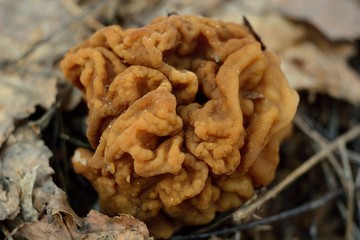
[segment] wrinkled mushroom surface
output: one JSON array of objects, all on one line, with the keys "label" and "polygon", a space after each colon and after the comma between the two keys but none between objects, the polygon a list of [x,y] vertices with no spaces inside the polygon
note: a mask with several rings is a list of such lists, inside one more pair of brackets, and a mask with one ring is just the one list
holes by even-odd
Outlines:
[{"label": "wrinkled mushroom surface", "polygon": [[287,134],[299,100],[296,92],[289,87],[287,80],[280,69],[278,60],[270,53],[261,49],[261,45],[243,25],[194,16],[176,16],[158,18],[144,28],[124,29],[118,26],[111,26],[100,30],[83,43],[68,52],[60,64],[67,78],[84,92],[89,110],[87,135],[93,150],[79,149],[74,156],[73,162],[75,170],[89,179],[99,194],[101,208],[106,214],[115,215],[121,212],[128,213],[146,222],[156,236],[169,236],[175,228],[181,225],[195,225],[207,223],[213,219],[216,212],[237,208],[253,195],[254,187],[268,184],[273,178],[279,158],[279,144]]}]

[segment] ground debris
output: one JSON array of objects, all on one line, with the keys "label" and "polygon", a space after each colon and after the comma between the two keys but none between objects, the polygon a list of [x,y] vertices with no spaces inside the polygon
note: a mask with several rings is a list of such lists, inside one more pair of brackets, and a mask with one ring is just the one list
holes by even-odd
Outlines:
[{"label": "ground debris", "polygon": [[53,186],[55,191],[51,194],[40,193],[39,196],[46,197],[48,198],[47,206],[45,208],[45,214],[42,215],[38,221],[24,223],[14,230],[12,234],[16,237],[21,236],[25,237],[30,240],[43,239],[49,239],[53,240],[62,239],[87,239],[91,240],[102,239],[137,239],[141,240],[149,239],[149,233],[144,223],[143,223],[129,215],[122,215],[111,218],[93,210],[84,218],[79,218],[68,205],[65,193],[61,190]]},{"label": "ground debris", "polygon": [[279,0],[270,0],[274,7],[291,18],[308,22],[316,27],[331,40],[343,40],[345,39],[350,40],[358,38],[360,35],[360,6],[359,1],[355,0],[314,0],[307,4],[301,1],[295,0],[289,0],[285,1]]},{"label": "ground debris", "polygon": [[42,141],[38,139],[30,129],[26,127],[18,127],[14,133],[10,135],[3,147],[0,155],[2,168],[1,172],[3,179],[3,187],[1,192],[2,198],[0,201],[0,209],[6,209],[6,214],[2,215],[0,220],[13,219],[21,212],[27,216],[24,218],[34,218],[32,206],[29,198],[32,191],[32,185],[34,184],[39,185],[54,172],[48,165],[48,160],[52,153],[47,148]]},{"label": "ground debris", "polygon": [[50,78],[27,74],[22,76],[19,74],[0,71],[0,147],[14,129],[14,122],[17,120],[25,119],[36,110],[35,106],[40,106],[47,109],[55,102],[56,91],[56,79],[51,77]]},{"label": "ground debris", "polygon": [[[243,16],[246,16],[253,28],[261,38],[266,48],[276,53],[281,61],[283,70],[291,85],[297,90],[304,90],[314,93],[324,93],[336,98],[345,100],[357,105],[360,104],[360,85],[360,74],[353,69],[348,63],[348,59],[356,54],[357,48],[351,41],[335,42],[321,35],[322,28],[318,29],[316,24],[312,20],[306,23],[302,22],[294,22],[285,16],[276,11],[278,7],[283,6],[294,7],[303,5],[303,12],[308,11],[319,11],[319,6],[308,5],[295,1],[278,1],[277,5],[273,3],[260,1],[263,4],[247,3],[247,1],[229,1],[213,12],[214,17],[220,18],[230,21],[241,22]],[[350,26],[356,21],[351,22],[351,18],[346,18],[341,20]],[[341,1],[335,0],[332,3],[340,4],[355,1]],[[327,21],[327,29],[334,29],[337,28]],[[315,14],[311,17],[315,21],[322,17]],[[360,36],[360,32],[354,31],[354,38]],[[339,11],[332,7],[321,8],[325,11],[329,8],[335,11]],[[336,21],[342,17],[331,17]],[[349,40],[349,36],[342,35]],[[341,29],[348,30],[347,26]],[[315,1],[316,2],[325,2],[321,0]]]},{"label": "ground debris", "polygon": [[[57,0],[53,1],[35,0],[31,2],[23,0],[0,1],[0,47],[2,51],[0,60],[0,237],[38,239],[149,239],[146,226],[130,216],[121,215],[112,219],[93,210],[85,218],[80,218],[69,205],[66,194],[56,186],[51,177],[55,171],[47,164],[52,154],[42,140],[27,125],[28,118],[40,107],[42,111],[53,107],[58,93],[65,101],[70,100],[68,106],[62,101],[62,108],[72,111],[81,99],[77,93],[71,98],[57,91],[63,77],[55,74],[58,69],[57,62],[69,48],[84,40],[97,26],[119,24],[125,27],[142,26],[155,17],[170,14],[198,14],[223,20],[241,23],[245,15],[255,32],[260,36],[266,48],[277,53],[282,63],[282,67],[293,87],[303,90],[301,102],[311,122],[312,131],[319,132],[331,142],[343,131],[348,130],[360,120],[357,106],[360,102],[359,74],[346,63],[350,56],[360,59],[355,40],[360,38],[359,5],[357,0],[318,0],[308,3],[292,0],[287,1],[273,0],[229,0],[225,1],[159,0],[134,1],[120,0]],[[231,234],[214,236],[210,239],[266,239],[276,239],[280,236],[286,238],[314,239],[321,238],[343,239],[346,219],[348,209],[343,197],[321,209],[288,221],[271,224],[272,228],[264,238],[260,237],[256,228]],[[265,222],[270,215],[301,204],[320,195],[319,189],[329,190],[330,173],[337,172],[329,168],[325,175],[319,166],[294,183],[294,187],[282,192],[268,205],[261,206]],[[315,150],[321,151],[295,127],[295,134],[285,148],[286,156],[278,171],[277,180],[285,178]],[[356,186],[360,186],[360,146],[358,141],[347,145]],[[358,228],[359,220],[355,220],[347,226],[353,226],[353,237],[360,236]],[[311,96],[306,92],[317,93],[317,98],[311,103],[304,101]],[[250,99],[263,98],[256,93],[243,93]],[[86,190],[80,191],[75,188],[83,198],[87,197]],[[360,191],[356,191],[354,200],[358,202]],[[335,187],[341,188],[338,183],[335,175]],[[338,101],[328,96],[343,100]],[[84,204],[82,200],[78,205]]]},{"label": "ground debris", "polygon": [[51,175],[55,172],[49,165],[49,159],[52,154],[41,139],[34,132],[29,126],[23,125],[15,130],[9,137],[5,143],[0,155],[2,167],[2,187],[0,191],[0,220],[7,220],[7,225],[14,227],[11,234],[14,238],[21,237],[25,237],[28,239],[70,239],[75,237],[77,239],[103,239],[107,236],[111,236],[117,239],[148,239],[149,234],[146,225],[130,216],[124,215],[113,218],[108,217],[95,211],[91,212],[87,217],[83,219],[77,216],[70,206],[65,193],[54,184]]}]

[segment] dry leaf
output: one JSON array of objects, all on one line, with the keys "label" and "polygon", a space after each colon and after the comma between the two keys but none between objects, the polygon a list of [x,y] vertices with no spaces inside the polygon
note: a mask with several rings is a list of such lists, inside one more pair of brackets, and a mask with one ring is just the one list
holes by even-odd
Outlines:
[{"label": "dry leaf", "polygon": [[219,13],[216,17],[227,21],[231,21],[241,23],[243,22],[243,16],[246,16],[256,33],[260,35],[262,41],[265,45],[267,49],[278,54],[287,49],[292,47],[304,38],[306,34],[306,29],[300,25],[297,25],[287,20],[281,16],[273,13],[262,13],[258,15],[252,12],[248,12],[244,11],[243,15],[233,10],[232,14],[224,12]]},{"label": "dry leaf", "polygon": [[281,56],[283,64],[283,69],[290,82],[293,87],[299,90],[306,89],[313,92],[319,92],[326,93],[336,98],[344,99],[354,104],[360,104],[360,78],[358,74],[348,66],[346,61],[347,59],[354,49],[348,45],[337,46],[333,45],[328,47],[322,46],[326,49],[321,49],[311,42],[305,42],[295,47],[287,49]]},{"label": "dry leaf", "polygon": [[73,228],[81,225],[81,219],[76,215],[68,204],[65,193],[61,190],[49,179],[40,187],[34,189],[33,198],[34,196],[34,206],[39,213],[44,212],[44,213],[38,221],[28,222],[24,223],[14,230],[12,234],[16,236],[26,237],[28,239],[71,239],[72,237],[69,227]]},{"label": "dry leaf", "polygon": [[148,235],[149,235],[148,231],[144,223],[143,223],[131,216],[126,214],[121,214],[113,218],[108,217],[96,211],[90,211],[87,217],[83,219],[82,226],[77,232],[78,236],[78,239],[90,239],[88,240],[97,239],[128,239],[132,239],[136,240],[149,239]]},{"label": "dry leaf", "polygon": [[39,105],[46,109],[50,107],[55,102],[56,90],[56,79],[52,78],[39,77],[39,76],[27,74],[23,76],[20,76],[14,73],[10,73],[0,72],[0,147],[14,129],[14,121],[24,119],[34,112],[37,105]]},{"label": "dry leaf", "polygon": [[30,240],[45,239],[53,240],[72,239],[85,239],[89,240],[106,239],[114,239],[123,240],[127,239],[142,240],[149,239],[149,233],[145,224],[129,215],[122,214],[113,218],[108,217],[96,211],[91,211],[88,216],[82,219],[77,216],[69,206],[64,192],[56,188],[54,193],[51,195],[38,194],[37,197],[42,196],[49,200],[46,207],[46,212],[39,221],[25,223],[16,229],[13,233],[16,236],[23,236]]},{"label": "dry leaf", "polygon": [[360,3],[356,0],[313,0],[309,1],[289,0],[271,0],[272,4],[283,13],[284,13],[291,18],[306,21],[312,24],[322,31],[328,38],[332,40],[355,39],[360,37]]},{"label": "dry leaf", "polygon": [[[39,140],[32,130],[27,127],[19,127],[8,139],[2,149],[0,156],[2,169],[1,170],[1,174],[3,174],[3,186],[0,192],[1,199],[0,200],[0,220],[13,219],[21,212],[27,218],[34,219],[36,214],[31,203],[32,188],[34,184],[38,185],[46,179],[49,178],[53,171],[48,164],[48,160],[52,155],[48,148],[44,144],[42,140]],[[5,215],[3,209],[7,209]]]},{"label": "dry leaf", "polygon": [[15,132],[9,137],[7,141],[4,145],[1,154],[4,176],[12,180],[21,180],[25,175],[30,170],[38,166],[38,168],[36,176],[35,185],[39,185],[50,177],[50,175],[54,173],[53,169],[48,165],[48,160],[52,155],[49,149],[45,146],[43,141],[39,139],[37,135],[27,126],[22,126],[17,128]]},{"label": "dry leaf", "polygon": [[20,197],[21,189],[19,185],[11,181],[6,178],[3,178],[2,181],[0,189],[0,221],[2,221],[8,219],[12,220],[13,219],[19,214],[20,210]]},{"label": "dry leaf", "polygon": [[24,237],[28,239],[104,239],[109,236],[115,239],[149,239],[149,233],[144,223],[141,222],[128,215],[121,215],[117,217],[111,218],[94,211],[89,213],[87,217],[83,219],[77,216],[69,205],[65,193],[54,184],[51,177],[53,171],[50,167],[48,161],[51,156],[51,152],[38,137],[30,127],[25,125],[17,128],[9,137],[4,145],[0,156],[2,160],[3,186],[0,191],[0,220],[11,220],[17,217],[15,222],[8,221],[9,225],[19,224],[12,232],[11,236],[18,237]]},{"label": "dry leaf", "polygon": [[34,0],[30,2],[26,0],[12,0],[10,1],[0,1],[0,48],[3,50],[0,56],[0,60],[14,60],[19,58],[32,48],[34,44],[48,38],[63,28],[72,20],[71,17],[63,7],[60,1]]},{"label": "dry leaf", "polygon": [[[355,53],[355,48],[350,44],[335,44],[325,39],[319,40],[317,36],[312,36],[303,25],[293,23],[282,16],[271,11],[271,4],[265,4],[262,0],[262,5],[251,4],[251,7],[246,8],[246,4],[240,2],[232,1],[228,2],[214,12],[215,17],[229,21],[242,22],[242,15],[246,16],[255,31],[261,38],[267,49],[276,53],[279,57],[282,63],[282,67],[292,87],[298,90],[307,90],[313,92],[325,93],[337,98],[345,100],[355,104],[360,104],[360,76],[348,65],[347,60],[351,55]],[[304,4],[309,10],[311,5]],[[282,3],[287,1],[281,1]]]}]

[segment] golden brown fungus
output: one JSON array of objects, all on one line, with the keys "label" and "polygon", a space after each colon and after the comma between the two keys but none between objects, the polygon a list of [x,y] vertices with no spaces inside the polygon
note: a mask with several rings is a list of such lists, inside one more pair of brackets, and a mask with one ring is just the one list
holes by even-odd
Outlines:
[{"label": "golden brown fungus", "polygon": [[[176,16],[156,18],[151,24],[142,28],[125,30],[117,26],[107,27],[97,32],[89,39],[66,54],[61,66],[67,78],[84,92],[89,109],[87,134],[94,151],[79,149],[73,160],[75,170],[89,179],[99,194],[101,207],[106,214],[115,215],[121,212],[129,213],[146,222],[155,236],[167,237],[178,227],[184,224],[189,225],[205,224],[213,219],[217,211],[224,211],[238,207],[253,195],[254,187],[268,184],[273,179],[278,160],[279,144],[286,135],[297,106],[298,96],[289,86],[279,67],[279,63],[271,53],[261,50],[261,46],[245,26],[194,16]],[[170,219],[173,224],[167,223],[163,229],[156,224],[165,224]]]}]

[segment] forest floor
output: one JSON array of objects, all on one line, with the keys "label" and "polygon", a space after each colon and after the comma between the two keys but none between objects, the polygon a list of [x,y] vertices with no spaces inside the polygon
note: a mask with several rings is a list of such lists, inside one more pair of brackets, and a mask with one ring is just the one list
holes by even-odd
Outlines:
[{"label": "forest floor", "polygon": [[[242,23],[244,15],[269,51],[276,53],[281,60],[283,69],[292,87],[299,91],[300,103],[294,122],[293,134],[282,144],[280,164],[274,181],[267,188],[258,189],[256,197],[235,211],[218,215],[216,219],[208,225],[178,232],[172,239],[209,239],[213,240],[266,239],[360,239],[360,17],[360,2],[356,0],[315,0],[307,5],[298,0],[261,0],[257,1],[233,0],[148,0],[144,1],[110,0],[32,0],[1,0],[0,5],[0,230],[0,238],[10,239],[25,236],[31,239],[46,237],[48,233],[44,228],[57,229],[60,234],[51,239],[62,239],[69,234],[82,239],[87,234],[92,239],[104,239],[112,234],[119,224],[134,224],[139,234],[147,229],[134,219],[127,218],[116,221],[97,212],[87,216],[91,208],[96,208],[97,196],[90,184],[73,172],[70,159],[76,147],[88,145],[85,135],[87,110],[79,94],[66,82],[59,68],[59,62],[68,49],[88,38],[94,31],[108,25],[119,24],[125,28],[143,26],[155,17],[172,13],[183,14],[198,14],[223,20]],[[80,232],[76,229],[77,224],[84,221],[89,224],[102,223],[96,229],[96,234]],[[49,204],[40,213],[36,205],[45,201]],[[51,223],[45,222],[46,214],[58,220]]]}]

